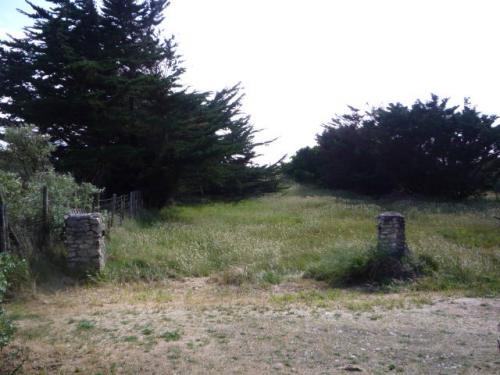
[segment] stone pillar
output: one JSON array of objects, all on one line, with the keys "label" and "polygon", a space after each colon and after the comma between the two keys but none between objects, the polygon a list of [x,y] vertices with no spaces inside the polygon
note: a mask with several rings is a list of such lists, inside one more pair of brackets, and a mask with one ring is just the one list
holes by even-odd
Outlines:
[{"label": "stone pillar", "polygon": [[378,248],[386,253],[390,256],[399,259],[406,254],[407,250],[405,235],[405,220],[404,216],[396,212],[384,212],[377,217],[378,221]]},{"label": "stone pillar", "polygon": [[106,259],[104,235],[105,229],[104,219],[100,213],[89,213],[87,214],[72,214],[65,217],[64,241],[67,251],[67,265],[70,270],[77,272],[94,273],[100,271],[104,268]]}]

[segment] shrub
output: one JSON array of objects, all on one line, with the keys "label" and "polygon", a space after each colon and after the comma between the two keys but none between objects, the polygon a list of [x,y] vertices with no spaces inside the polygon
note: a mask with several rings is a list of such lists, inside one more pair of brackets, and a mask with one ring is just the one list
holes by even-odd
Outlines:
[{"label": "shrub", "polygon": [[30,277],[30,273],[28,264],[26,260],[22,259],[15,255],[10,253],[0,253],[0,302],[3,300],[2,297],[10,295],[15,291],[19,289],[22,285],[26,284]]},{"label": "shrub", "polygon": [[5,297],[9,290],[14,287],[19,286],[22,281],[25,281],[28,275],[28,269],[26,261],[20,259],[8,253],[2,253],[0,256],[0,351],[10,342],[15,331],[15,329],[12,323],[6,316],[2,306]]},{"label": "shrub", "polygon": [[321,155],[318,147],[306,147],[297,151],[297,152],[291,159],[290,163],[284,165],[283,170],[284,174],[294,180],[300,183],[304,183],[308,184],[313,183],[318,183],[321,179],[321,171],[319,170],[322,164]]},{"label": "shrub", "polygon": [[299,150],[286,169],[289,175],[300,181],[315,179],[316,183],[335,189],[341,189],[376,195],[400,192],[452,199],[463,199],[490,189],[493,181],[500,176],[500,126],[494,126],[498,117],[481,114],[466,100],[462,109],[449,106],[447,100],[433,96],[428,102],[416,101],[410,108],[398,103],[374,109],[365,113],[353,108],[351,113],[338,116],[325,126],[323,133],[317,136],[317,147]]},{"label": "shrub", "polygon": [[328,252],[317,262],[311,265],[305,273],[305,277],[313,278],[318,280],[325,281],[334,286],[367,283],[383,284],[395,280],[409,280],[414,278],[422,272],[429,270],[434,264],[430,265],[430,261],[426,262],[410,256],[405,256],[401,260],[390,256],[386,252],[381,251],[377,248],[369,248],[361,250],[351,249],[351,251],[339,252]]},{"label": "shrub", "polygon": [[45,185],[48,189],[50,206],[49,215],[49,229],[54,239],[59,238],[63,227],[64,215],[72,208],[90,209],[92,202],[93,194],[99,191],[95,186],[85,183],[78,184],[71,175],[56,173],[49,162],[50,153],[52,149],[47,138],[40,134],[30,127],[20,127],[18,128],[7,128],[5,138],[9,146],[0,151],[0,192],[7,204],[9,222],[16,234],[25,256],[32,256],[39,243],[38,235],[41,227],[42,201],[42,189]]},{"label": "shrub", "polygon": [[277,285],[281,283],[282,279],[282,275],[279,273],[275,271],[265,271],[260,275],[262,280],[263,281],[269,284]]},{"label": "shrub", "polygon": [[239,286],[247,282],[253,281],[254,275],[250,272],[248,268],[236,267],[229,267],[221,272],[215,277],[215,281],[216,281],[223,285],[235,285]]}]

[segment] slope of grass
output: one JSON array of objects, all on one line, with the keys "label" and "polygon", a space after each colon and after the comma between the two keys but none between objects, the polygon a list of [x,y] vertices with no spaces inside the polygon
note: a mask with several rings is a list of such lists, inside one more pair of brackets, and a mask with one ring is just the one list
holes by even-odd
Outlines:
[{"label": "slope of grass", "polygon": [[433,266],[428,275],[420,279],[413,287],[427,290],[466,289],[476,294],[497,295],[500,289],[500,224],[494,218],[500,211],[500,204],[493,200],[476,200],[461,204],[420,201],[375,201],[360,197],[314,191],[295,185],[283,193],[232,203],[219,203],[178,206],[164,209],[156,213],[148,213],[141,221],[127,221],[123,227],[114,229],[108,248],[110,260],[102,278],[110,281],[155,280],[180,276],[206,276],[235,272],[242,274],[245,281],[261,281],[275,283],[291,275],[299,275],[318,266],[329,269],[335,275],[336,259],[361,258],[376,242],[376,215],[383,211],[394,210],[403,213],[407,219],[407,238],[410,249]]}]

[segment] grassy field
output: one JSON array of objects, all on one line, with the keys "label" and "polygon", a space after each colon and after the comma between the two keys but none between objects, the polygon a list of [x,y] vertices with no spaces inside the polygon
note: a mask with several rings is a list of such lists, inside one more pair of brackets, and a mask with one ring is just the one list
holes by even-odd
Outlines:
[{"label": "grassy field", "polygon": [[408,246],[425,267],[427,275],[404,287],[422,290],[462,290],[469,294],[489,296],[498,294],[500,290],[500,222],[493,217],[500,214],[500,202],[490,199],[476,200],[464,203],[449,203],[409,200],[381,201],[352,196],[315,191],[297,185],[281,193],[234,203],[219,203],[177,206],[149,214],[139,221],[127,221],[124,226],[113,230],[109,247],[109,262],[101,280],[117,282],[138,281],[156,281],[172,277],[190,277],[211,276],[227,284],[258,283],[276,284],[308,274],[315,276],[319,270],[334,279],[336,274],[342,273],[352,263],[367,255],[376,243],[376,215],[384,211],[398,211],[406,216]]},{"label": "grassy field", "polygon": [[[108,245],[109,259],[105,270],[95,283],[80,284],[71,279],[58,277],[56,287],[40,288],[32,295],[7,303],[6,310],[18,329],[14,341],[0,353],[0,375],[13,373],[36,374],[346,374],[354,372],[373,374],[399,373],[412,374],[492,374],[500,368],[497,349],[499,300],[500,252],[499,203],[491,199],[471,201],[463,204],[414,201],[373,201],[365,198],[326,193],[295,186],[281,193],[238,202],[179,206],[148,214],[138,221],[127,221],[124,226],[114,228]],[[425,260],[427,274],[413,281],[376,288],[332,287],[331,283],[303,277],[307,275],[333,280],[351,265],[368,256],[376,241],[376,215],[385,210],[400,211],[406,216],[408,244],[417,259]]]}]

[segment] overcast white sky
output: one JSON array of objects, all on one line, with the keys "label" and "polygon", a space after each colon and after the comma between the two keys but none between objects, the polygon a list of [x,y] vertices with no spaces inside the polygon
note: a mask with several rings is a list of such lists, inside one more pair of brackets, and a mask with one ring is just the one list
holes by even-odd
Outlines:
[{"label": "overcast white sky", "polygon": [[[262,151],[261,162],[273,162],[285,154],[291,155],[300,147],[314,144],[315,135],[334,114],[345,111],[347,104],[361,107],[399,101],[409,104],[418,98],[427,99],[431,92],[452,98],[458,104],[467,96],[485,113],[500,114],[499,92],[500,88],[500,0],[211,0],[173,0],[166,12],[165,32],[175,34],[187,71],[183,79],[184,83],[200,90],[216,90],[241,81],[245,91],[244,110],[251,115],[254,126],[265,130],[259,135],[260,139],[280,138]],[[28,21],[25,17],[15,15],[15,7],[25,8],[24,0],[0,0],[0,33],[19,31]]]}]

